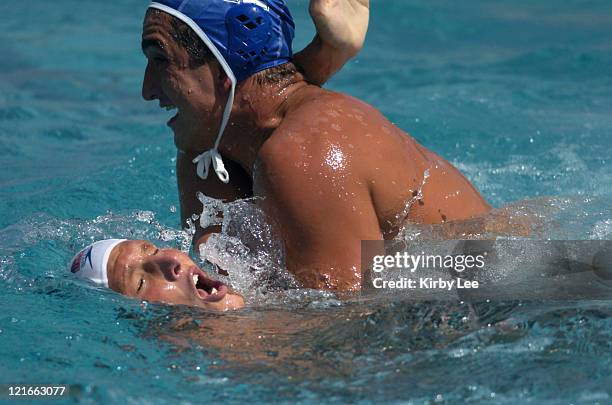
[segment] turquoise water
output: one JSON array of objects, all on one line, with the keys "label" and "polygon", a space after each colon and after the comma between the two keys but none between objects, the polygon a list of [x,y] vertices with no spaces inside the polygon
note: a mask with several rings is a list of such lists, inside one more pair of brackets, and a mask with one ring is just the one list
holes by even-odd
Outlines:
[{"label": "turquoise water", "polygon": [[[165,111],[140,99],[140,87],[145,61],[140,51],[140,27],[146,1],[108,1],[0,2],[0,212],[0,322],[0,383],[75,383],[71,399],[82,402],[199,403],[208,400],[305,403],[402,401],[455,403],[469,401],[602,403],[612,402],[612,307],[608,302],[492,303],[473,308],[465,304],[412,303],[404,296],[368,295],[343,302],[328,294],[303,290],[264,295],[260,281],[245,273],[233,281],[257,306],[234,314],[214,315],[158,305],[145,305],[82,283],[65,274],[65,265],[76,249],[94,239],[117,236],[150,239],[163,245],[186,248],[189,236],[180,231],[174,175],[174,149]],[[459,167],[495,207],[526,199],[538,207],[540,197],[553,196],[554,214],[548,214],[545,238],[606,239],[612,238],[612,170],[612,3],[605,1],[436,1],[386,0],[373,3],[370,31],[364,51],[327,85],[373,104],[422,143]],[[313,34],[305,1],[290,1],[297,25],[296,50],[306,44]],[[236,222],[259,227],[255,214],[239,204],[234,209]],[[175,323],[187,315],[198,319],[179,328]],[[218,247],[227,250],[233,238]]]}]

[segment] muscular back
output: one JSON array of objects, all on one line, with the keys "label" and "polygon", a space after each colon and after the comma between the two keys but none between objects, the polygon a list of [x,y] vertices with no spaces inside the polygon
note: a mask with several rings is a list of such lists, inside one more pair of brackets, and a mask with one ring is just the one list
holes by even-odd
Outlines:
[{"label": "muscular back", "polygon": [[405,133],[393,125],[371,106],[348,96],[311,87],[303,90],[281,124],[260,150],[254,172],[254,194],[264,197],[264,206],[271,218],[277,222],[286,245],[289,269],[308,285],[315,287],[352,288],[359,283],[359,241],[393,238],[404,220],[430,224],[463,219],[486,213],[491,209],[478,192],[460,172],[443,159],[420,145]]},{"label": "muscular back", "polygon": [[[382,233],[389,236],[403,220],[432,224],[464,219],[486,213],[490,207],[468,180],[454,167],[445,160],[416,142],[413,138],[392,124],[373,107],[349,96],[316,89],[315,94],[288,115],[281,126],[264,146],[260,155],[261,163],[274,163],[276,171],[293,172],[301,181],[295,192],[302,195],[306,183],[312,183],[321,194],[323,189],[335,189],[339,193],[333,201],[321,202],[327,205],[339,201],[348,202],[352,205],[371,204]],[[359,190],[368,192],[362,194],[365,201],[354,200],[360,196]],[[279,173],[267,173],[275,177]]]}]

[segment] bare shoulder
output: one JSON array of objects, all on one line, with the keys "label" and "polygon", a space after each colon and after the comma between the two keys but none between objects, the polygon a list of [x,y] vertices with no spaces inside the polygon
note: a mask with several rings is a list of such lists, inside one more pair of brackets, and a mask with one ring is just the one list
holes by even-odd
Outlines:
[{"label": "bare shoulder", "polygon": [[[291,128],[295,126],[304,127],[332,127],[333,123],[341,126],[344,122],[368,124],[378,124],[382,125],[388,122],[384,116],[374,107],[361,100],[346,94],[329,91],[324,89],[317,88],[311,90],[309,94],[300,101],[286,116],[282,126],[278,128],[282,131],[287,128]],[[336,129],[337,133],[342,130]]]},{"label": "bare shoulder", "polygon": [[367,160],[362,157],[373,149],[384,147],[381,135],[393,133],[394,126],[375,108],[355,98],[344,94],[319,89],[306,97],[286,115],[282,123],[266,143],[260,152],[260,160],[271,167],[307,174],[311,172],[330,177],[339,175],[346,176],[358,176],[362,173],[360,169]]}]

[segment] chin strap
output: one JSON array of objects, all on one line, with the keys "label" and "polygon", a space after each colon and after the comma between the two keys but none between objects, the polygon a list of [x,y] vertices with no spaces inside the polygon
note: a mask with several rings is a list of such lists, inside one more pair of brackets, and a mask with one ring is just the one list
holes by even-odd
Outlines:
[{"label": "chin strap", "polygon": [[[218,178],[224,183],[229,183],[229,174],[226,169],[223,162],[222,157],[218,151],[218,147],[230,116],[233,104],[236,82],[235,77],[227,65],[226,73],[230,79],[231,83],[231,87],[224,111],[220,128],[213,148],[195,157],[192,162],[197,165],[196,170],[197,174],[200,178],[205,179],[208,177],[210,166],[212,161],[213,168]],[[225,63],[221,63],[222,67]]]},{"label": "chin strap", "polygon": [[197,165],[196,169],[198,177],[205,179],[208,177],[209,169],[212,161],[214,171],[219,179],[224,183],[229,183],[229,175],[227,171],[224,166],[222,158],[216,148],[207,151],[201,154],[194,158],[192,162]]},{"label": "chin strap", "polygon": [[210,166],[212,161],[213,168],[218,178],[224,183],[229,183],[229,174],[225,168],[222,157],[218,151],[219,144],[230,117],[234,99],[236,83],[236,79],[233,73],[223,58],[219,55],[218,59],[220,63],[231,82],[231,87],[225,107],[222,120],[216,140],[213,148],[197,156],[192,162],[197,165],[196,170],[198,176],[204,180],[208,177]]},{"label": "chin strap", "polygon": [[[206,34],[191,18],[179,11],[160,3],[154,1],[148,6],[166,12],[186,23],[203,41],[216,58],[231,82],[231,89],[226,103],[220,128],[213,148],[197,156],[193,161],[197,165],[196,170],[199,177],[203,179],[207,178],[211,162],[214,170],[218,178],[225,183],[229,183],[229,175],[223,164],[222,158],[218,151],[218,147],[230,116],[233,104],[237,80],[228,63],[217,48]],[[180,10],[184,3],[181,3]]]}]

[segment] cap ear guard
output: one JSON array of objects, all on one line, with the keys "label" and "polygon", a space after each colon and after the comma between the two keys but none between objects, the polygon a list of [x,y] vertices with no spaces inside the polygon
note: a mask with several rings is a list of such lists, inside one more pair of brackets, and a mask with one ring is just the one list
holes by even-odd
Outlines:
[{"label": "cap ear guard", "polygon": [[228,62],[233,67],[238,80],[248,76],[250,72],[257,69],[262,63],[268,53],[268,46],[273,45],[271,42],[272,36],[271,18],[270,14],[260,7],[253,4],[242,4],[229,10],[226,16],[226,24],[229,36],[228,57]]}]

